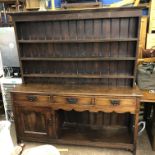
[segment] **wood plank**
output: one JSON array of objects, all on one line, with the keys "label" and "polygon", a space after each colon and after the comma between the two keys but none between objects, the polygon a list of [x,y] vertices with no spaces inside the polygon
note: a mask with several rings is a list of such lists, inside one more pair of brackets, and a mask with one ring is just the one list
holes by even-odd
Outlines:
[{"label": "wood plank", "polygon": [[111,28],[110,19],[106,19],[102,20],[102,32],[103,38],[110,38],[110,36],[111,30],[110,32]]},{"label": "wood plank", "polygon": [[[54,32],[53,33],[52,37],[51,35],[52,39],[57,40],[63,39],[61,37],[61,31],[60,22],[58,21],[56,21],[52,23],[53,25],[52,29],[50,31]],[[44,26],[41,27],[44,28]],[[43,24],[44,24],[44,23],[43,22]]]},{"label": "wood plank", "polygon": [[138,54],[138,58],[142,58],[142,52],[144,48],[145,50],[146,44],[146,39],[147,29],[148,17],[142,17],[141,19],[140,30],[140,34],[139,47]]},{"label": "wood plank", "polygon": [[59,57],[55,58],[47,58],[43,57],[45,58],[41,57],[40,58],[38,57],[39,58],[35,57],[21,57],[21,60],[26,61],[32,61],[30,60],[37,61],[119,61],[123,60],[121,61],[129,60],[134,61],[135,59],[135,57],[91,57],[93,58],[89,57],[85,58],[84,57],[78,58],[79,57],[75,58],[76,57],[71,58],[67,57],[69,58],[63,58],[65,57],[59,58],[61,57],[57,58]]},{"label": "wood plank", "polygon": [[124,88],[122,87],[118,89],[113,87],[109,89],[109,88],[102,85],[81,85],[83,84],[75,85],[76,84],[72,85],[66,84],[67,85],[55,84],[24,84],[16,86],[12,92],[28,93],[28,92],[33,94],[36,93],[44,94],[48,94],[48,92],[52,92],[54,94],[73,94],[78,94],[83,95],[81,94],[88,95],[101,95],[123,97],[128,96],[133,97],[137,96],[141,97],[142,95],[139,89],[135,87],[136,88],[124,87]]},{"label": "wood plank", "polygon": [[65,74],[25,74],[22,76],[27,77],[55,77],[70,78],[109,78],[116,79],[114,78],[129,79],[133,79],[134,77],[135,76],[127,75],[122,75],[124,74],[120,75],[95,75],[89,74],[91,75],[76,74],[67,74],[69,75]]},{"label": "wood plank", "polygon": [[[111,143],[113,142],[108,143],[104,142],[96,142],[88,141],[80,140],[72,141],[64,139],[51,139],[49,140],[48,140],[48,143],[55,144],[61,144],[66,145],[66,144],[70,145],[83,146],[98,147],[105,148],[109,148],[122,149],[129,150],[133,151],[134,147],[133,144],[116,143]],[[47,142],[47,141],[46,139],[39,139],[39,140],[35,138],[31,137],[32,138],[26,137],[20,137],[20,138],[28,141],[37,142],[35,141],[40,142]]]},{"label": "wood plank", "polygon": [[94,30],[94,20],[90,19],[91,20],[84,20],[84,34],[82,35],[85,35],[85,38],[90,39],[94,38],[94,33],[95,35]]},{"label": "wood plank", "polygon": [[[142,16],[142,8],[134,7],[127,7],[123,8],[123,7],[121,8],[101,8],[93,9],[69,10],[51,11],[53,12],[49,11],[43,12],[45,11],[39,12],[29,12],[11,13],[11,16],[12,14],[14,20],[17,22],[20,21],[18,22],[24,21],[22,22],[29,21],[47,21],[52,20],[50,21],[63,20],[72,20],[79,19],[77,20],[84,19],[96,19],[111,18],[131,17],[137,17]],[[110,13],[109,15],[109,11],[111,11]],[[46,19],[45,17],[46,15]]]},{"label": "wood plank", "polygon": [[66,19],[66,21],[62,21],[60,22],[61,26],[61,34],[62,38],[60,39],[68,40],[69,38],[69,23]]},{"label": "wood plank", "polygon": [[102,35],[102,24],[100,19],[96,19],[95,21],[94,19],[94,27],[93,31],[94,29],[94,33],[93,37],[96,39],[97,38],[98,39],[99,38],[103,38]]},{"label": "wood plank", "polygon": [[72,40],[77,40],[78,39],[77,36],[77,32],[78,34],[77,29],[77,25],[76,20],[71,20],[73,21],[69,21],[68,29],[69,33],[69,39]]},{"label": "wood plank", "polygon": [[124,18],[120,19],[120,38],[126,38],[130,36],[128,36],[129,34],[129,18]]},{"label": "wood plank", "polygon": [[[92,144],[94,142],[107,142],[119,143],[123,142],[127,144],[130,144],[130,136],[126,127],[104,127],[103,129],[99,130],[92,129],[88,127],[87,128],[82,126],[81,126],[81,130],[80,130],[78,131],[75,130],[76,127],[72,127],[72,129],[66,126],[67,129],[63,129],[62,127],[62,139],[64,139],[74,141],[73,139],[80,140],[86,140],[91,142],[92,140]],[[125,137],[122,133],[126,134],[126,136]],[[84,130],[82,130],[82,129],[86,129]],[[77,138],[72,138],[75,137]],[[95,139],[93,138],[96,137]]]},{"label": "wood plank", "polygon": [[61,7],[65,9],[67,9],[71,8],[69,9],[73,8],[77,9],[78,8],[90,8],[102,6],[101,2],[91,2],[89,3],[85,2],[83,3],[62,3]]},{"label": "wood plank", "polygon": [[121,30],[120,23],[120,19],[116,19],[118,18],[114,19],[116,18],[112,19],[111,20],[111,38],[119,38],[120,36],[120,30],[121,32],[120,28]]},{"label": "wood plank", "polygon": [[74,39],[70,40],[18,40],[18,43],[72,43],[76,42],[74,43],[78,43],[82,42],[80,43],[93,42],[127,42],[134,41],[138,41],[138,39],[136,38],[122,38],[108,39],[97,39],[93,38],[91,39],[87,39],[81,40],[83,39],[72,40]]}]

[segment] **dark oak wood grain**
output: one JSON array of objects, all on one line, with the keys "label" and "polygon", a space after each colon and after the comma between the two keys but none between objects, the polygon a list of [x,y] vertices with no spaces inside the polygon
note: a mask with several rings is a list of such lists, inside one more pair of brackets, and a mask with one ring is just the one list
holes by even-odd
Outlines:
[{"label": "dark oak wood grain", "polygon": [[[127,149],[133,151],[135,150],[137,139],[137,128],[134,129],[134,133],[130,132],[129,131],[128,127],[130,123],[129,118],[130,120],[131,115],[134,115],[136,120],[135,123],[135,127],[138,123],[139,99],[141,95],[137,88],[106,88],[103,86],[91,85],[52,85],[22,84],[14,89],[12,92],[12,98],[14,106],[14,111],[15,117],[16,129],[19,133],[17,138],[19,142],[22,140],[36,141],[38,137],[38,142],[48,142],[66,144],[79,145],[95,146],[99,147],[118,148]],[[19,124],[20,122],[20,126],[16,124]]]},{"label": "dark oak wood grain", "polygon": [[[22,57],[21,57],[20,61],[23,67],[23,78],[25,83],[35,82],[29,77],[33,77],[35,73],[36,83],[44,83],[44,81],[51,83],[55,82],[58,83],[56,74],[61,77],[60,73],[65,75],[67,73],[64,83],[71,83],[70,78],[66,78],[68,74],[72,74],[73,83],[77,84],[84,83],[100,83],[97,80],[98,77],[103,81],[106,76],[108,82],[101,82],[102,84],[111,86],[112,85],[116,87],[123,86],[134,86],[135,76],[136,51],[137,43],[139,39],[138,31],[139,23],[138,25],[139,16],[135,17],[131,17],[127,18],[123,17],[104,18],[95,19],[93,14],[91,19],[88,18],[84,19],[75,18],[74,20],[70,20],[70,17],[67,19],[55,21],[32,21],[30,22],[26,21],[16,22],[17,32],[17,40],[19,44],[19,52]],[[39,77],[43,77],[43,75],[37,73],[44,73],[44,74],[44,77],[50,77],[52,81],[44,79]],[[95,80],[85,80],[86,74],[89,76]],[[134,78],[127,77],[128,79],[126,81],[126,76],[122,77],[127,74],[131,76],[134,76]],[[107,74],[114,75],[112,79],[116,79],[112,81]],[[36,64],[33,60],[39,61],[39,58],[42,58],[40,63],[36,62]],[[123,80],[117,80],[119,76]],[[96,76],[88,75],[90,74],[96,74]],[[61,57],[63,61],[55,61],[57,60],[61,60]],[[24,61],[29,59],[29,62]],[[15,17],[16,13],[12,16]],[[51,20],[52,18],[52,12],[51,14]],[[45,12],[45,17],[47,15]],[[131,28],[135,30],[130,30]],[[118,57],[123,57],[122,59]],[[81,13],[79,10],[79,14]],[[58,15],[60,15],[58,11]],[[83,79],[80,77],[84,77]]]},{"label": "dark oak wood grain", "polygon": [[[14,89],[12,93],[12,97],[14,108],[15,121],[18,141],[26,140],[42,142],[93,146],[115,148],[120,148],[130,150],[135,153],[137,140],[138,126],[139,99],[142,95],[134,86],[136,75],[137,47],[139,39],[139,23],[142,13],[142,8],[127,8],[101,9],[69,10],[38,12],[30,12],[12,13],[15,29],[22,75],[24,84]],[[135,128],[131,128],[134,124]]]}]

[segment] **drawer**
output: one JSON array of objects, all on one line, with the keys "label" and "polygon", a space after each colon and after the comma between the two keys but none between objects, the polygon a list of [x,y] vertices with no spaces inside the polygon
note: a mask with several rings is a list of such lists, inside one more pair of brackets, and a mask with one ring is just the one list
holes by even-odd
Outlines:
[{"label": "drawer", "polygon": [[37,95],[31,94],[13,94],[13,100],[16,101],[20,101],[31,102],[35,102],[39,103],[37,102],[49,103],[50,101],[50,96],[48,95],[39,95],[35,94]]},{"label": "drawer", "polygon": [[75,104],[84,105],[88,105],[92,104],[92,98],[90,97],[84,97],[70,96],[53,96],[53,101],[54,103],[67,104]]},{"label": "drawer", "polygon": [[105,98],[99,97],[95,99],[95,104],[99,106],[113,106],[111,107],[116,106],[122,106],[120,107],[124,106],[128,107],[129,106],[135,106],[136,104],[136,100],[132,99],[124,98],[123,99],[117,98],[113,97],[115,98]]}]

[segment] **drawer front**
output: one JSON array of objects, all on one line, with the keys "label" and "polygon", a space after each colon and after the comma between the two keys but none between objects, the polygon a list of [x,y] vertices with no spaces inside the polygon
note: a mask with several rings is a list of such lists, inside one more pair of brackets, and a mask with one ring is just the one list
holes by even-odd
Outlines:
[{"label": "drawer front", "polygon": [[36,95],[32,94],[34,95],[30,94],[14,94],[13,96],[13,100],[16,101],[22,101],[29,102],[33,102],[42,103],[40,102],[45,103],[49,103],[50,101],[50,96],[48,95]]},{"label": "drawer front", "polygon": [[128,106],[126,107],[131,106],[135,106],[136,104],[136,100],[132,99],[124,98],[123,99],[117,98],[106,98],[98,97],[100,98],[96,98],[95,101],[95,105],[102,106],[112,106],[110,107],[119,106],[121,107]]},{"label": "drawer front", "polygon": [[90,97],[84,97],[70,96],[53,96],[53,102],[56,103],[65,104],[69,104],[74,105],[72,104],[85,105],[91,105],[92,103],[92,98]]}]

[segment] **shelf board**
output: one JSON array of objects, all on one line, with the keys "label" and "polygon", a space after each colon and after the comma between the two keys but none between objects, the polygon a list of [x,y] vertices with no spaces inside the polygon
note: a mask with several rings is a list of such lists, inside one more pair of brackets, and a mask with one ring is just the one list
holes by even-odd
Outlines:
[{"label": "shelf board", "polygon": [[24,77],[38,77],[42,78],[46,77],[57,78],[98,78],[100,79],[105,78],[109,78],[113,79],[116,78],[121,79],[119,78],[126,79],[134,79],[134,76],[128,75],[103,75],[87,74],[88,75],[84,74],[86,75],[80,74],[23,74]]},{"label": "shelf board", "polygon": [[26,61],[33,61],[31,60],[36,61],[107,61],[111,60],[115,61],[115,60],[119,61],[123,60],[121,61],[128,60],[136,60],[136,58],[134,57],[100,57],[84,58],[85,57],[81,58],[74,58],[76,57],[72,58],[66,57],[65,59],[64,57],[58,58],[44,58],[34,57],[36,58],[30,57],[22,57],[21,60]]},{"label": "shelf board", "polygon": [[[57,143],[59,144],[68,145],[72,145],[81,146],[81,145],[85,146],[106,148],[110,148],[115,149],[113,148],[119,149],[123,149],[127,150],[134,151],[134,145],[132,142],[132,137],[127,128],[123,128],[118,129],[113,128],[115,129],[106,128],[101,131],[95,130],[86,129],[80,130],[72,128],[70,129],[62,129],[61,127],[61,135],[58,135],[59,138],[55,139],[49,139],[49,142],[53,144]],[[23,136],[25,137],[21,137],[29,142],[29,137]],[[45,142],[47,141],[43,139],[39,139],[39,143],[40,142]],[[30,139],[33,141],[38,141],[38,139],[36,138]]]},{"label": "shelf board", "polygon": [[[107,147],[124,149],[128,149],[132,151],[133,151],[134,148],[133,147],[131,135],[129,132],[127,127],[121,127],[111,128],[109,127],[101,129],[101,130],[85,128],[79,129],[78,127],[76,128],[69,128],[65,127],[64,129],[61,129],[61,135],[59,140],[62,141],[70,142],[70,143],[78,145],[82,144],[87,144],[90,146]],[[109,145],[110,144],[112,145]]]},{"label": "shelf board", "polygon": [[117,38],[113,39],[115,38],[109,39],[111,38],[105,39],[97,39],[94,38],[90,39],[74,39],[70,40],[72,39],[68,40],[67,39],[65,40],[66,39],[63,40],[59,39],[61,40],[56,39],[58,40],[54,39],[56,40],[18,40],[19,43],[80,43],[95,42],[114,42],[118,41],[116,42],[129,41],[138,41],[138,38]]}]

